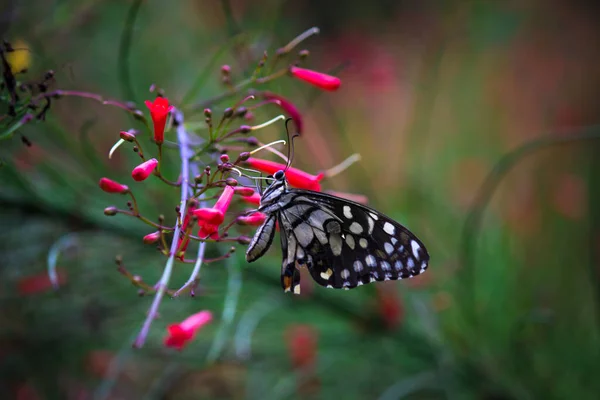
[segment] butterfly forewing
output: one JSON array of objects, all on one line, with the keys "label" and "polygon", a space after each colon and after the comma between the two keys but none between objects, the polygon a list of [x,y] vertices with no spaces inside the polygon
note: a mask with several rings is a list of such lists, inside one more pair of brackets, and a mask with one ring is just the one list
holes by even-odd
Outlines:
[{"label": "butterfly forewing", "polygon": [[319,284],[326,287],[350,289],[371,282],[409,278],[418,275],[426,270],[429,260],[429,256],[422,242],[406,228],[383,214],[357,203],[322,193],[296,189],[287,189],[285,182],[281,182],[285,190],[275,186],[276,182],[269,187],[265,193],[272,196],[268,204],[261,204],[261,209],[269,215],[265,224],[258,231],[247,253],[247,258],[250,262],[261,256],[268,246],[262,245],[270,240],[267,224],[274,215],[279,223],[283,255],[282,270],[282,285],[285,291],[299,292],[299,283],[300,277],[296,267],[301,266],[307,267],[314,280]]}]

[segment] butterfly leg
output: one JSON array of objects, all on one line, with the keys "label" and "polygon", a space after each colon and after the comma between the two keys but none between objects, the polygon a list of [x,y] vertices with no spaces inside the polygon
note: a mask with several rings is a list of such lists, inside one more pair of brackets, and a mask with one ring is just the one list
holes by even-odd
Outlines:
[{"label": "butterfly leg", "polygon": [[300,294],[300,274],[298,270],[295,266],[295,262],[288,264],[285,259],[282,266],[281,279],[281,285],[285,292],[292,292],[295,294]]}]

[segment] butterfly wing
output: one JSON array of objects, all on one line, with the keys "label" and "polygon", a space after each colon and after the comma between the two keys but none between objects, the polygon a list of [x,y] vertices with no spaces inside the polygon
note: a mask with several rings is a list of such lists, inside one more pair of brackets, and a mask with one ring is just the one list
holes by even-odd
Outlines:
[{"label": "butterfly wing", "polygon": [[293,189],[284,195],[289,197],[285,202],[286,206],[279,210],[279,219],[282,230],[282,248],[284,248],[282,273],[290,274],[296,263],[308,268],[314,280],[320,285],[327,287],[350,289],[360,285],[376,281],[393,280],[409,278],[423,273],[428,268],[429,256],[424,244],[405,227],[381,213],[357,203],[318,192]]}]

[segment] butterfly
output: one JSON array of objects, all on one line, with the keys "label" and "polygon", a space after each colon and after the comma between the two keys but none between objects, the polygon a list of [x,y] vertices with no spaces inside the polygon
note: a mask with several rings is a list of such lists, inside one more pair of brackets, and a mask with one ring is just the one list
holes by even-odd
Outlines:
[{"label": "butterfly", "polygon": [[286,179],[284,170],[279,170],[272,176],[272,183],[264,190],[258,210],[267,216],[264,222],[257,230],[246,251],[246,260],[251,263],[263,256],[272,244],[278,222],[283,256],[281,276],[281,284],[285,292],[300,293],[300,274],[297,266],[306,267],[317,284],[328,288],[349,289],[373,282],[411,278],[424,272],[428,268],[429,255],[423,243],[405,227],[386,216],[361,204],[320,192],[290,188]]}]

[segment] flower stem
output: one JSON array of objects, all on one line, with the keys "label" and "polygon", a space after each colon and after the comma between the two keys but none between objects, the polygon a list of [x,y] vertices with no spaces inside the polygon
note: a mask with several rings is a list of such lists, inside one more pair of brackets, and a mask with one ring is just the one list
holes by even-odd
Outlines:
[{"label": "flower stem", "polygon": [[[158,284],[155,296],[147,316],[139,333],[134,342],[133,346],[140,349],[144,344],[148,334],[152,322],[156,316],[162,299],[166,291],[172,272],[181,229],[181,223],[177,223],[175,228],[168,259]],[[188,197],[190,193],[189,182],[190,171],[189,164],[189,159],[193,153],[189,139],[183,123],[183,114],[178,110],[174,110],[173,114],[176,125],[177,136],[180,148],[181,168],[181,179],[180,214],[185,215]]]}]

